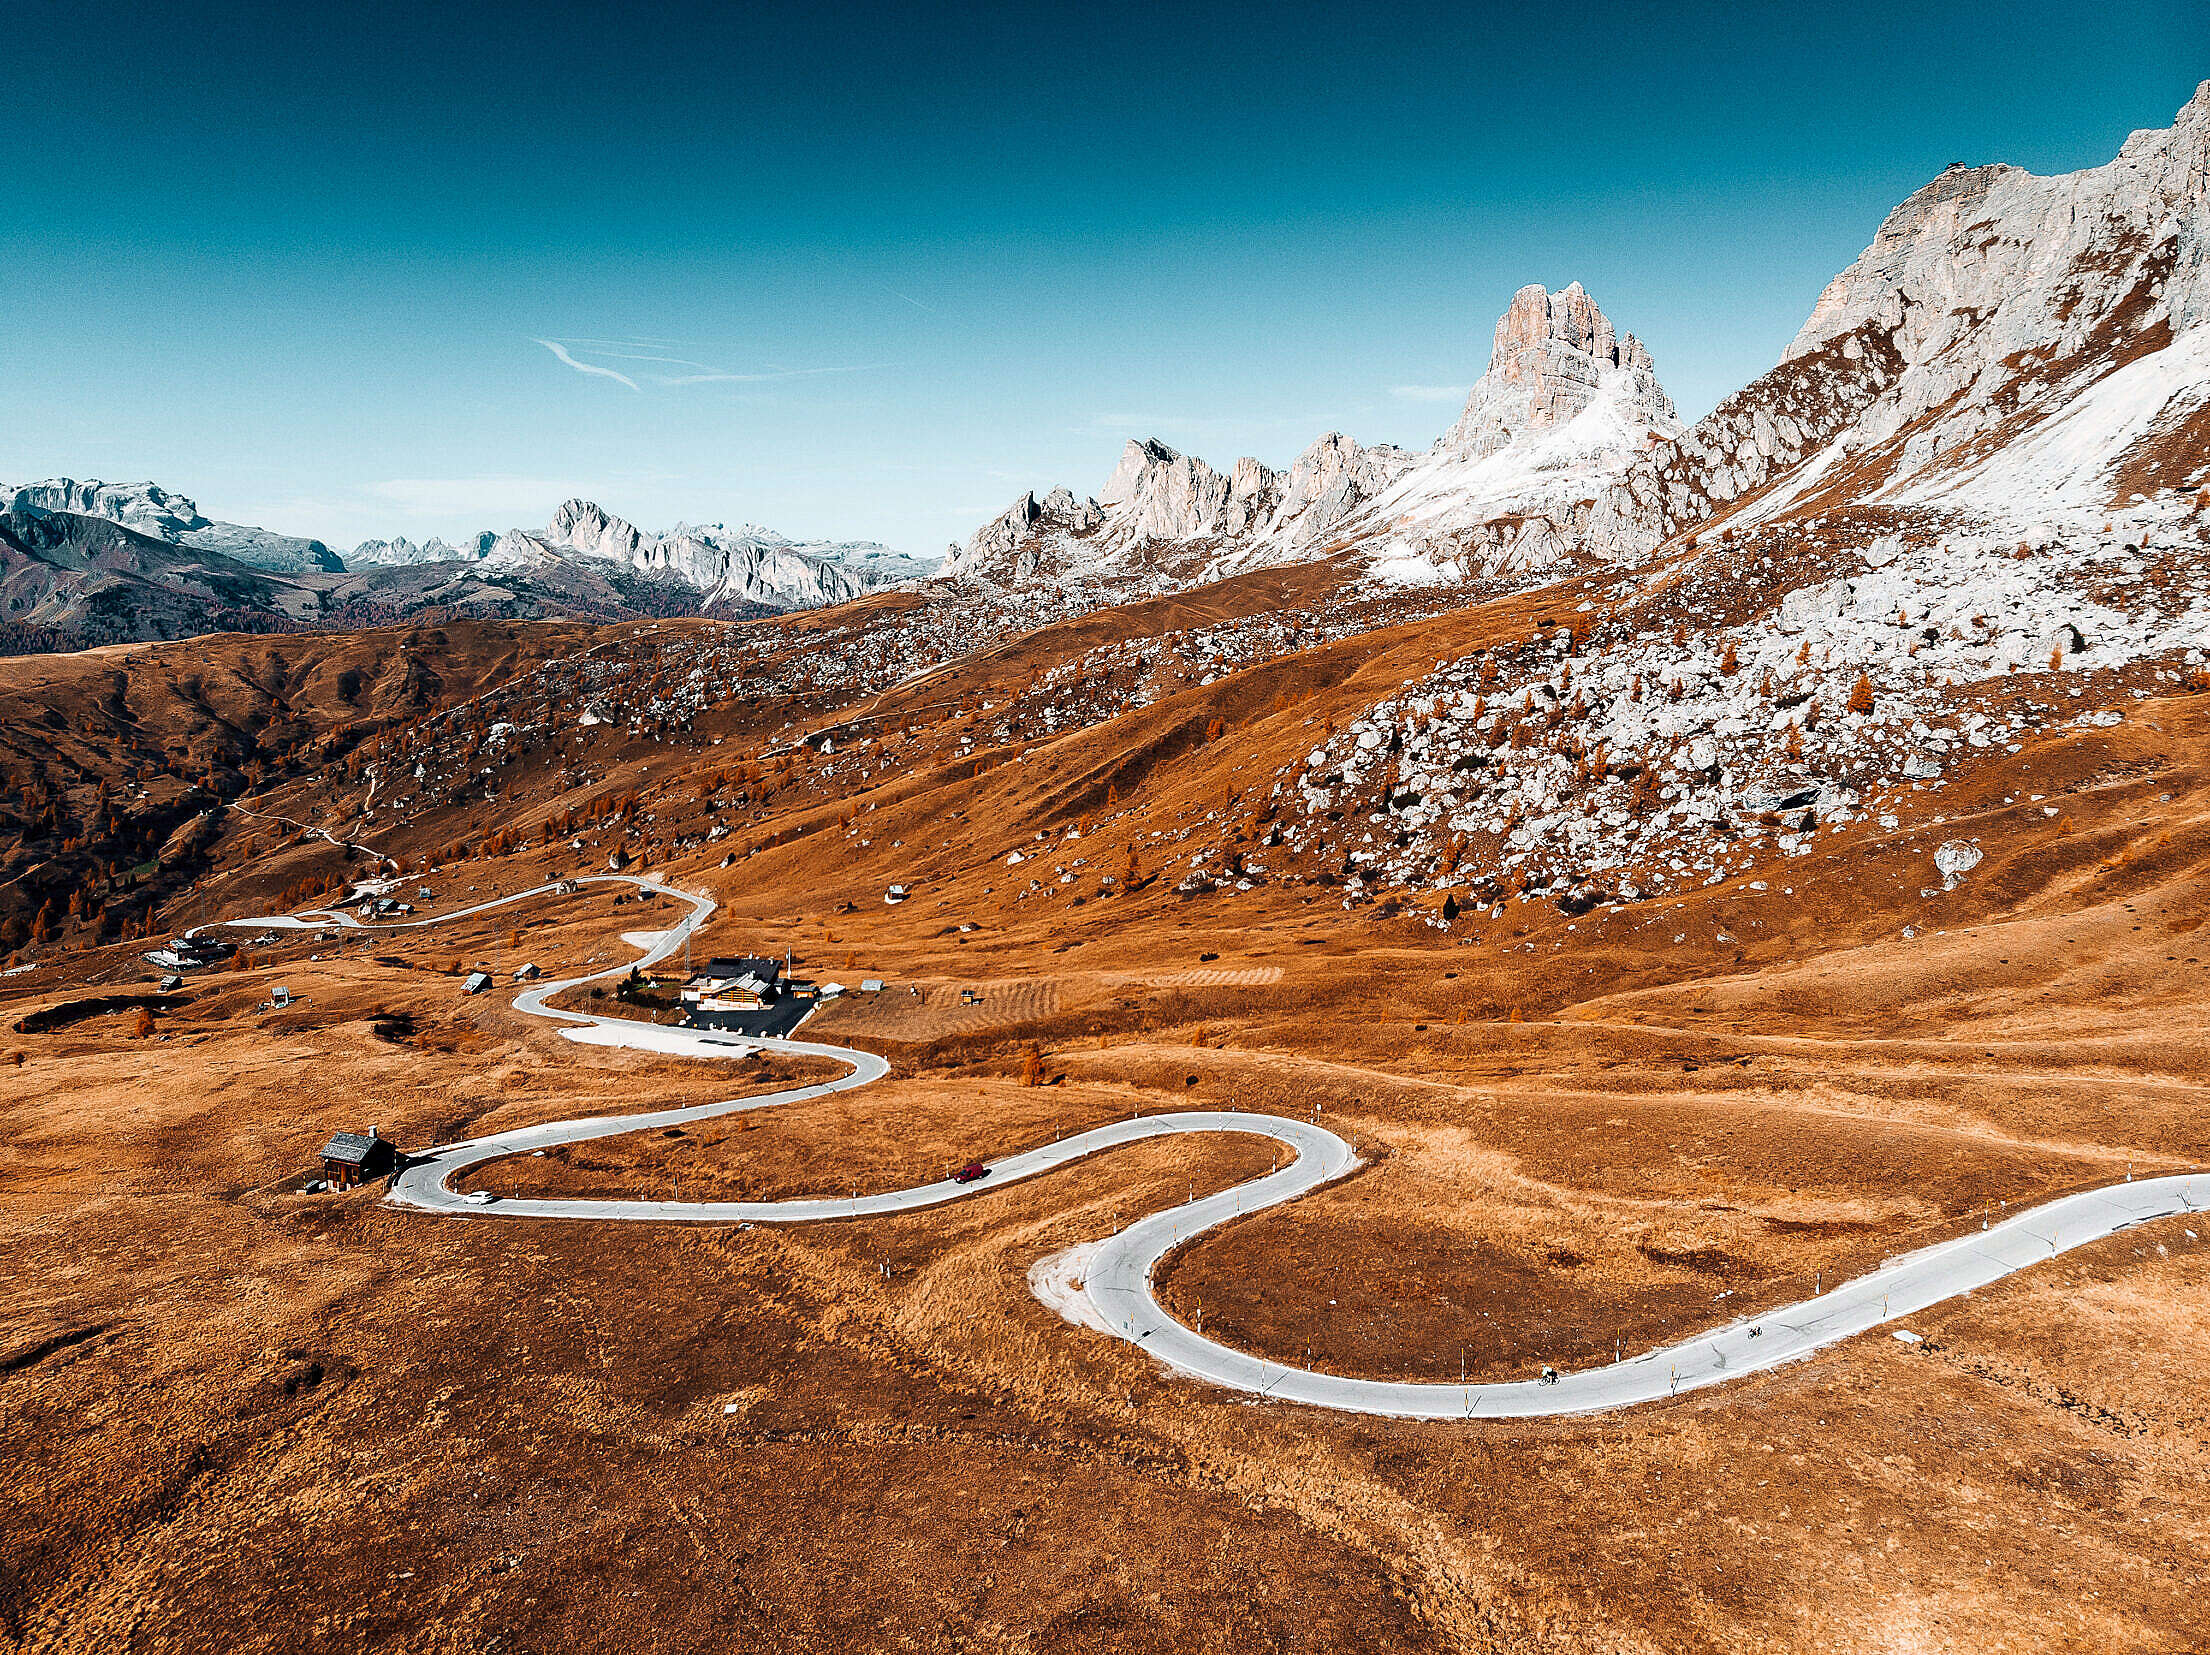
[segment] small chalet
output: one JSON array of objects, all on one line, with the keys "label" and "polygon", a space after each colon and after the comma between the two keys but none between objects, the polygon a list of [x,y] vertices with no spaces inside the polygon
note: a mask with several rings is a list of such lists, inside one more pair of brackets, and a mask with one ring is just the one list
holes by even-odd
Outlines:
[{"label": "small chalet", "polygon": [[163,948],[147,953],[143,958],[167,971],[175,972],[212,967],[235,954],[235,946],[227,942],[194,935],[183,935],[175,938]]},{"label": "small chalet", "polygon": [[783,963],[768,957],[715,957],[696,973],[681,993],[688,1009],[695,1011],[757,1011],[780,1000],[786,988]]},{"label": "small chalet", "polygon": [[379,1128],[372,1126],[366,1134],[337,1131],[323,1147],[320,1156],[325,1177],[336,1188],[353,1188],[365,1179],[381,1176],[393,1169],[396,1158],[392,1143],[381,1138]]},{"label": "small chalet", "polygon": [[488,972],[478,970],[468,974],[463,983],[462,989],[465,994],[474,995],[488,990],[492,985],[492,978]]},{"label": "small chalet", "polygon": [[786,1034],[814,1008],[820,991],[814,983],[790,977],[787,962],[759,956],[716,957],[690,979],[682,991],[683,1021],[690,1026],[721,1028],[754,1035]]}]

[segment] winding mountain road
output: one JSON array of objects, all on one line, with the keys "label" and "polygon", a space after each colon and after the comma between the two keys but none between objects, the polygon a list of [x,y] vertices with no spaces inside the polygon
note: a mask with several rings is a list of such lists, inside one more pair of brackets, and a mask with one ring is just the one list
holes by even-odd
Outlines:
[{"label": "winding mountain road", "polygon": [[[610,1222],[789,1223],[893,1215],[969,1198],[1127,1143],[1194,1132],[1240,1132],[1270,1138],[1293,1152],[1289,1163],[1245,1184],[1143,1218],[1091,1247],[1082,1267],[1091,1323],[1131,1341],[1174,1369],[1225,1388],[1337,1410],[1416,1418],[1531,1418],[1593,1413],[1666,1398],[1768,1371],[2138,1224],[2195,1211],[2210,1197],[2210,1173],[2131,1180],[2065,1196],[1900,1258],[1816,1297],[1606,1366],[1515,1382],[1464,1384],[1371,1381],[1284,1365],[1219,1344],[1169,1316],[1152,1293],[1153,1272],[1165,1254],[1207,1229],[1294,1198],[1354,1171],[1361,1164],[1350,1143],[1315,1123],[1234,1111],[1175,1111],[1117,1122],[992,1161],[987,1179],[966,1185],[949,1180],[875,1194],[765,1202],[698,1202],[564,1198],[505,1199],[480,1207],[449,1187],[457,1173],[499,1157],[797,1102],[868,1084],[888,1074],[888,1063],[871,1053],[793,1039],[749,1039],[550,1007],[547,998],[565,989],[654,963],[677,950],[714,909],[713,900],[639,876],[593,876],[581,883],[630,885],[687,903],[690,912],[630,962],[596,973],[529,988],[513,1002],[524,1013],[562,1021],[569,1040],[709,1059],[752,1047],[843,1061],[851,1072],[829,1082],[701,1106],[540,1124],[442,1145],[419,1154],[393,1179],[387,1199],[398,1206],[448,1215]],[[438,916],[370,927],[339,911],[230,920],[227,925],[265,929],[338,927],[392,931],[421,928],[525,901],[557,889],[546,884]]]}]

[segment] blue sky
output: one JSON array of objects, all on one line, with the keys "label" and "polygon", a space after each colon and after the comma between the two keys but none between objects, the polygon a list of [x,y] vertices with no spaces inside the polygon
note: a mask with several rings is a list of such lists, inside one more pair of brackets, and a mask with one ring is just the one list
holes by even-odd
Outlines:
[{"label": "blue sky", "polygon": [[2130,129],[2165,124],[2210,68],[2210,11],[2195,0],[2074,6],[1145,7],[661,6],[650,11],[477,6],[314,8],[15,3],[0,189],[16,205],[0,248],[0,477],[153,478],[220,516],[329,540],[534,525],[576,493],[649,527],[720,518],[937,553],[1030,486],[1098,487],[1128,436],[1156,436],[1224,467],[1243,452],[1281,466],[1325,429],[1423,447],[1450,422],[1514,288],[1581,279],[1619,327],[1641,335],[1682,412],[1693,417],[1774,362],[1827,279],[1860,251],[1889,207],[1953,159],[2061,171],[2108,160]]}]

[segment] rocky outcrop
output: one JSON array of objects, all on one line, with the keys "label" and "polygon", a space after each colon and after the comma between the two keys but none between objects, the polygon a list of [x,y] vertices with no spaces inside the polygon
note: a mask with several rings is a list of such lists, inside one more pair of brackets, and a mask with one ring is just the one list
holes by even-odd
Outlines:
[{"label": "rocky outcrop", "polygon": [[475,562],[485,558],[499,537],[494,533],[486,531],[467,538],[457,547],[436,536],[418,544],[402,536],[361,542],[343,557],[348,570],[381,566],[399,566],[447,562]]},{"label": "rocky outcrop", "polygon": [[976,531],[964,548],[952,546],[944,571],[948,578],[967,578],[1003,584],[1044,574],[1046,561],[1060,559],[1068,543],[1091,535],[1104,522],[1105,512],[1095,499],[1079,499],[1062,486],[1040,496],[1032,491],[1024,494],[996,518]]},{"label": "rocky outcrop", "polygon": [[1892,210],[1863,254],[1828,285],[1783,360],[1794,359],[1871,321],[1889,332],[1909,369],[1933,362],[1971,336],[1990,359],[2026,349],[2070,355],[2085,348],[2154,262],[2162,273],[2154,306],[2176,333],[2210,319],[2210,223],[2204,206],[2210,189],[2210,81],[2205,81],[2169,128],[2135,132],[2109,164],[2070,174],[2041,178],[2010,165],[1952,166]]},{"label": "rocky outcrop", "polygon": [[1827,470],[1845,459],[1857,494],[1897,505],[1936,505],[1996,523],[2103,509],[2127,496],[2119,481],[2128,452],[2199,411],[2210,385],[2189,335],[2210,321],[2210,82],[2203,83],[2170,128],[2134,133],[2109,164],[2044,178],[2007,165],[1953,166],[1891,211],[1865,252],[1829,284],[1777,371],[1786,371],[1847,339],[1879,337],[1896,358],[1893,380],[1856,416]]},{"label": "rocky outcrop", "polygon": [[1274,474],[1254,459],[1239,461],[1226,478],[1201,459],[1180,454],[1158,441],[1129,441],[1118,465],[1097,497],[1118,537],[1133,541],[1183,541],[1209,535],[1246,533],[1272,502]]},{"label": "rocky outcrop", "polygon": [[[1454,426],[1392,484],[1342,521],[1335,532],[1358,548],[1381,577],[1420,583],[1476,575],[1521,575],[1603,555],[1596,547],[1614,543],[1616,507],[1606,508],[1623,478],[1682,427],[1646,349],[1631,334],[1622,336],[1577,281],[1554,295],[1537,283],[1519,289],[1496,326],[1490,361]],[[1651,538],[1639,522],[1618,527],[1617,541],[1648,545]]]},{"label": "rocky outcrop", "polygon": [[647,533],[589,501],[573,498],[562,505],[544,531],[511,530],[490,542],[483,561],[500,569],[540,572],[564,560],[599,560],[696,590],[700,611],[783,611],[847,602],[870,591],[933,573],[933,567],[873,542],[795,542],[761,526],[681,525],[663,534]]},{"label": "rocky outcrop", "polygon": [[1577,281],[1553,296],[1539,283],[1520,288],[1497,325],[1489,366],[1473,390],[1458,421],[1437,447],[1460,458],[1480,460],[1524,439],[1568,424],[1603,399],[1615,403],[1624,429],[1677,431],[1677,412],[1657,380],[1650,354],[1632,334],[1617,337],[1610,321]]},{"label": "rocky outcrop", "polygon": [[29,507],[109,520],[147,537],[269,571],[289,573],[342,571],[344,563],[321,541],[207,519],[192,501],[149,483],[125,485],[57,478],[0,490],[0,508]]},{"label": "rocky outcrop", "polygon": [[1277,508],[1271,526],[1272,542],[1283,551],[1294,552],[1319,546],[1363,503],[1381,494],[1417,463],[1416,455],[1390,444],[1367,447],[1342,434],[1331,432],[1314,441],[1297,459],[1282,480]]},{"label": "rocky outcrop", "polygon": [[945,575],[999,584],[1033,578],[1132,578],[1158,585],[1178,584],[1270,562],[1292,561],[1318,544],[1360,504],[1378,494],[1414,460],[1390,445],[1368,448],[1338,432],[1320,437],[1283,473],[1245,456],[1226,474],[1159,441],[1130,441],[1097,497],[1080,500],[1063,487],[1041,496],[1029,492],[953,551]]},{"label": "rocky outcrop", "polygon": [[1654,466],[1666,474],[1668,530],[1729,507],[1751,523],[1863,503],[2006,529],[2101,516],[2142,485],[2199,483],[2206,468],[2198,429],[2191,466],[2175,449],[2168,469],[2141,462],[2202,423],[2210,389],[2210,82],[2204,82],[2170,128],[2135,133],[2106,165],[2045,179],[2008,165],[1953,166],[1891,211],[1865,252],[1829,284],[1779,366],[1725,404]]},{"label": "rocky outcrop", "polygon": [[1097,498],[1080,503],[1067,491],[1025,496],[953,552],[947,574],[999,583],[1031,578],[1131,578],[1157,586],[1185,584],[1255,567],[1303,560],[1348,543],[1381,558],[1463,564],[1468,545],[1507,534],[1517,549],[1548,562],[1609,482],[1680,423],[1645,350],[1631,335],[1622,337],[1577,282],[1554,296],[1538,284],[1521,289],[1496,327],[1491,361],[1457,423],[1425,457],[1388,445],[1367,447],[1336,431],[1316,439],[1284,473],[1246,456],[1225,474],[1158,441],[1130,441]]}]

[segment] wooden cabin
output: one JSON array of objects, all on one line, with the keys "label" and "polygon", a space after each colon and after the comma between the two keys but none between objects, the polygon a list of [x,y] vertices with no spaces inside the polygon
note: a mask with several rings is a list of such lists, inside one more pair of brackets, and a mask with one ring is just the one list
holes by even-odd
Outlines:
[{"label": "wooden cabin", "polygon": [[335,1132],[320,1153],[324,1175],[335,1188],[352,1188],[367,1179],[384,1175],[394,1168],[396,1154],[389,1140],[382,1139],[379,1128],[372,1126],[366,1134],[344,1131]]}]

